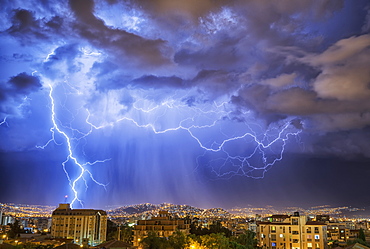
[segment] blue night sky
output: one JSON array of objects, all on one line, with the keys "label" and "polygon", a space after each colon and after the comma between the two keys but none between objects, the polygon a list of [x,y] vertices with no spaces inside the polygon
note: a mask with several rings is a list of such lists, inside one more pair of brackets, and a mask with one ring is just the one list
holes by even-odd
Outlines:
[{"label": "blue night sky", "polygon": [[258,0],[188,0],[131,0],[97,0],[43,1],[2,0],[0,6],[0,178],[0,202],[58,205],[66,195],[75,208],[135,204],[144,202],[186,204],[202,207],[230,207],[252,205],[281,205],[310,206],[326,204],[337,205],[370,206],[368,191],[370,174],[370,3],[366,0],[284,0],[280,1]]}]

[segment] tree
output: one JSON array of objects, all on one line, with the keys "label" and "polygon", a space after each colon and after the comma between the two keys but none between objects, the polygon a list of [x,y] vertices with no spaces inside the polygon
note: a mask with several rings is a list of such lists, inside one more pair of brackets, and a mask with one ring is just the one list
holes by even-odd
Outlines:
[{"label": "tree", "polygon": [[203,228],[195,222],[191,224],[190,228],[190,232],[191,234],[200,235],[208,235],[213,234],[222,233],[227,237],[231,237],[232,233],[230,230],[225,227],[223,227],[220,221],[217,221],[210,225],[209,229],[205,228]]},{"label": "tree", "polygon": [[46,245],[34,244],[29,242],[27,243],[26,243],[22,245],[20,245],[22,249],[50,249],[54,248],[54,245]]},{"label": "tree", "polygon": [[147,237],[146,237],[140,242],[143,246],[146,249],[169,249],[171,248],[167,239],[160,237],[158,237],[156,233],[153,231],[149,231]]},{"label": "tree", "polygon": [[214,234],[205,235],[201,236],[202,245],[209,249],[227,249],[231,248],[229,246],[230,242],[228,238],[222,234],[218,233],[217,234],[213,233]]},{"label": "tree", "polygon": [[247,230],[245,230],[244,233],[238,236],[235,241],[240,244],[245,246],[246,248],[250,248],[250,249],[258,247],[257,246],[257,242],[256,235],[253,231]]},{"label": "tree", "polygon": [[366,237],[363,229],[361,228],[359,231],[359,237],[358,238],[366,242]]},{"label": "tree", "polygon": [[232,232],[228,229],[225,227],[223,227],[220,221],[217,221],[211,225],[210,226],[209,230],[209,234],[213,234],[212,233],[216,234],[221,233],[225,235],[226,237],[230,237],[232,234]]},{"label": "tree", "polygon": [[358,243],[364,245],[368,247],[370,247],[370,245],[365,241],[361,239],[357,238],[358,239],[352,240],[347,241],[347,245],[350,245]]},{"label": "tree", "polygon": [[113,222],[111,220],[107,220],[107,229],[106,240],[108,241],[113,239],[117,239],[117,225]]},{"label": "tree", "polygon": [[339,244],[337,240],[334,240],[330,246],[330,248],[334,248],[339,247]]},{"label": "tree", "polygon": [[175,233],[170,236],[169,235],[168,241],[170,246],[174,249],[182,249],[186,248],[187,244],[189,243],[189,239],[187,237],[183,232],[177,231]]},{"label": "tree", "polygon": [[23,228],[22,230],[19,224],[19,221],[17,220],[15,220],[14,224],[8,224],[10,227],[10,231],[8,233],[8,238],[14,239],[18,237],[20,233],[23,233],[24,232]]},{"label": "tree", "polygon": [[119,226],[120,235],[119,238],[120,240],[130,244],[132,244],[133,238],[133,228],[127,225],[121,225],[123,226]]}]

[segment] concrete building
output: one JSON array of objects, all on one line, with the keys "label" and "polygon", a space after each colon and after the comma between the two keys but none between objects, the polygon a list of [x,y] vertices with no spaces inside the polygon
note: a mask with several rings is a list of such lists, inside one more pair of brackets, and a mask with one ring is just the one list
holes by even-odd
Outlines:
[{"label": "concrete building", "polygon": [[6,215],[2,214],[2,218],[1,223],[0,225],[4,225],[5,226],[9,224],[13,224],[15,223],[15,219],[14,217],[10,215]]},{"label": "concrete building", "polygon": [[52,219],[48,218],[37,218],[36,220],[36,224],[37,230],[39,230],[41,232],[50,232],[51,229]]},{"label": "concrete building", "polygon": [[84,209],[71,209],[69,204],[60,204],[58,208],[52,212],[52,221],[51,236],[54,238],[59,238],[72,239],[77,244],[94,246],[103,242],[106,240],[107,220],[107,216],[106,212],[102,210]]},{"label": "concrete building", "polygon": [[133,245],[140,248],[140,241],[147,236],[148,232],[152,231],[156,232],[158,236],[163,237],[167,237],[171,236],[174,232],[179,231],[186,233],[189,233],[190,227],[190,220],[180,219],[175,219],[171,217],[167,211],[160,211],[158,217],[153,217],[148,220],[138,220],[136,225],[134,227],[134,241]]},{"label": "concrete building", "polygon": [[307,216],[300,216],[297,212],[294,216],[282,215],[274,215],[268,218],[267,221],[262,221],[257,223],[257,237],[260,247],[266,249],[327,249],[327,237],[326,224],[321,222],[313,221],[308,221]]}]

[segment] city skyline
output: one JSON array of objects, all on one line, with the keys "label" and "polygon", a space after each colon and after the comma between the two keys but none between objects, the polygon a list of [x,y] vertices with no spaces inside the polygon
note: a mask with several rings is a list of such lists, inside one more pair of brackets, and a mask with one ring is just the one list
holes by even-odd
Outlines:
[{"label": "city skyline", "polygon": [[[329,205],[317,206],[307,208],[299,207],[279,207],[268,205],[263,207],[249,205],[245,207],[236,207],[229,209],[225,209],[221,207],[203,208],[189,205],[168,203],[155,204],[151,203],[144,203],[121,206],[107,206],[101,209],[107,212],[108,216],[115,219],[146,216],[148,217],[158,215],[158,211],[166,211],[181,218],[185,218],[188,216],[194,216],[198,215],[210,217],[247,217],[252,218],[257,216],[262,217],[273,215],[293,215],[297,212],[304,216],[314,217],[317,215],[327,215],[333,218],[358,220],[369,219],[370,212],[370,207],[361,208],[344,206],[334,207]],[[8,217],[26,218],[29,217],[50,217],[52,213],[58,206],[51,206],[10,203],[0,203],[0,210],[2,214]],[[69,203],[60,203],[57,205],[69,205]]]},{"label": "city skyline", "polygon": [[343,1],[283,1],[274,3],[267,1],[163,1],[78,0],[66,2],[55,1],[26,3],[21,1],[6,1],[0,9],[4,17],[0,22],[1,38],[0,71],[0,202],[54,205],[68,201],[76,208],[103,207],[100,205],[127,205],[135,203],[167,203],[185,204],[207,208],[218,206],[228,209],[238,206],[252,205],[301,206],[306,207],[326,204],[364,207],[370,205],[368,194],[370,171],[370,4],[367,0]]}]

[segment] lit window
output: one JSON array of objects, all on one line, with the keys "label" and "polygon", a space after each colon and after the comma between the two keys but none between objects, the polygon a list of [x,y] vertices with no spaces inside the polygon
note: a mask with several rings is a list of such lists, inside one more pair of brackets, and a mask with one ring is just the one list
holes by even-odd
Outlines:
[{"label": "lit window", "polygon": [[312,243],[307,243],[307,247],[312,248]]},{"label": "lit window", "polygon": [[292,219],[292,225],[298,225],[298,219]]},{"label": "lit window", "polygon": [[320,236],[319,235],[315,235],[315,239],[320,239]]}]

